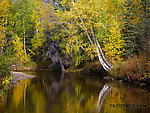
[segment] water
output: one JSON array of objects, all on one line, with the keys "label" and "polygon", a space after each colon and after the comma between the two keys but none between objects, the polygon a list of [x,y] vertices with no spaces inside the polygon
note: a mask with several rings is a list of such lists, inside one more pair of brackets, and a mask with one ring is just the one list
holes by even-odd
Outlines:
[{"label": "water", "polygon": [[92,77],[87,75],[73,74],[62,74],[54,72],[48,71],[39,71],[35,72],[27,72],[30,74],[34,75],[35,78],[23,80],[19,81],[20,85],[15,86],[8,91],[7,98],[5,103],[0,103],[0,113],[149,113],[150,109],[150,92],[148,89],[144,89],[131,85],[124,84],[117,81],[107,82],[96,77]]}]

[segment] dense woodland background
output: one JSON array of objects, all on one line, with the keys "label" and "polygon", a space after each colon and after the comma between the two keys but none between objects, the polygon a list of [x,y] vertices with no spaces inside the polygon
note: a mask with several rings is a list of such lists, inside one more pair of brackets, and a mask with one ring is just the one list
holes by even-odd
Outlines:
[{"label": "dense woodland background", "polygon": [[94,67],[104,67],[97,70],[103,71],[106,70],[110,75],[114,77],[127,78],[131,80],[145,81],[149,83],[150,77],[150,37],[150,4],[149,0],[75,0],[5,0],[0,0],[0,66],[1,88],[9,83],[10,76],[10,72],[14,67],[18,70],[50,69],[58,69],[63,71],[68,70],[79,70],[85,67],[89,70]]}]

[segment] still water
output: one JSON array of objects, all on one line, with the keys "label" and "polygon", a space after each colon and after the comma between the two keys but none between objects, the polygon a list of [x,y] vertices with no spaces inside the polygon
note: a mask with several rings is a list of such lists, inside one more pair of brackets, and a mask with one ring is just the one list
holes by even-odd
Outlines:
[{"label": "still water", "polygon": [[20,84],[15,86],[8,91],[7,98],[5,103],[0,103],[0,113],[150,113],[150,91],[147,89],[143,89],[139,87],[134,86],[121,83],[117,81],[109,82],[99,79],[98,77],[85,75],[75,74],[62,74],[54,72],[48,71],[37,71],[35,72],[27,72],[27,74],[35,75],[35,78],[18,81]]}]

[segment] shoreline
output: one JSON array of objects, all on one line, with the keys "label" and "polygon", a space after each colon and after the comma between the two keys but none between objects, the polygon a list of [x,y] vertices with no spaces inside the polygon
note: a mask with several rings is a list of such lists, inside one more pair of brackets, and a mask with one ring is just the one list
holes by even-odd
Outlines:
[{"label": "shoreline", "polygon": [[18,72],[12,71],[11,73],[12,77],[12,81],[11,79],[12,83],[17,83],[15,82],[20,80],[36,77],[32,75],[28,75],[22,72]]},{"label": "shoreline", "polygon": [[[105,72],[105,74],[101,67],[98,68],[97,65],[93,65],[97,67],[96,70],[92,68],[94,66],[89,66],[75,70],[65,70],[65,73],[82,73],[87,74],[88,72],[89,76],[91,73],[91,75],[95,74],[94,75],[96,74],[96,76],[99,76],[99,74],[103,74],[106,76],[100,76],[105,80],[116,80],[122,83],[125,82],[131,84],[133,84],[141,86],[150,86],[149,83],[149,81],[143,80],[137,80],[129,79],[125,77],[122,78],[114,77]],[[16,84],[16,80],[17,81],[21,80],[36,77],[32,75],[28,75],[22,72],[18,72],[19,70],[15,71],[13,71],[11,72],[12,76],[12,80],[11,80],[13,84]],[[39,70],[34,70],[34,71],[48,70],[49,71],[51,70],[52,72],[52,69],[37,69]],[[29,71],[33,71],[33,70],[28,70]],[[24,71],[23,69],[22,71]],[[102,71],[99,71],[100,70]]]},{"label": "shoreline", "polygon": [[[12,79],[8,80],[9,82],[9,83],[1,89],[4,91],[1,92],[0,97],[0,103],[2,103],[6,102],[7,94],[6,93],[8,90],[16,85],[20,85],[19,81],[18,83],[17,81],[21,80],[36,77],[32,75],[28,75],[24,73],[20,72],[11,71],[11,75]],[[1,99],[4,98],[3,100]]]}]

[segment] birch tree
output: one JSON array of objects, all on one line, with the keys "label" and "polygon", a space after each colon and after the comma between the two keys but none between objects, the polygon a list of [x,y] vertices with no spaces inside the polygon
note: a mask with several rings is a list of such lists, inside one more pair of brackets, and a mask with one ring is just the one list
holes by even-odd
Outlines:
[{"label": "birch tree", "polygon": [[23,43],[23,47],[25,56],[27,56],[27,51],[29,47],[28,47],[30,44],[30,40],[33,34],[34,24],[35,23],[31,20],[33,5],[35,1],[33,0],[34,1],[26,0],[15,0],[17,1],[12,1],[11,6],[12,7],[11,10],[11,15],[10,19],[11,27],[11,33],[12,35],[16,34],[21,40]]},{"label": "birch tree", "polygon": [[124,45],[124,41],[120,39],[121,35],[120,32],[121,28],[120,27],[120,23],[117,19],[116,13],[112,13],[111,15],[110,11],[112,11],[113,12],[120,3],[119,1],[113,2],[112,0],[110,5],[114,5],[114,8],[110,9],[107,3],[110,1],[96,0],[81,0],[76,2],[72,1],[62,1],[62,3],[61,3],[64,8],[64,10],[57,10],[56,14],[58,17],[57,21],[53,22],[56,26],[57,25],[62,28],[59,32],[57,32],[53,39],[58,39],[58,40],[62,39],[61,44],[60,46],[64,48],[64,52],[69,54],[72,57],[76,56],[75,59],[75,64],[79,64],[82,60],[91,59],[95,59],[93,58],[98,57],[99,61],[103,67],[106,71],[109,71],[114,63],[121,60],[121,55],[123,51],[122,46]]}]

